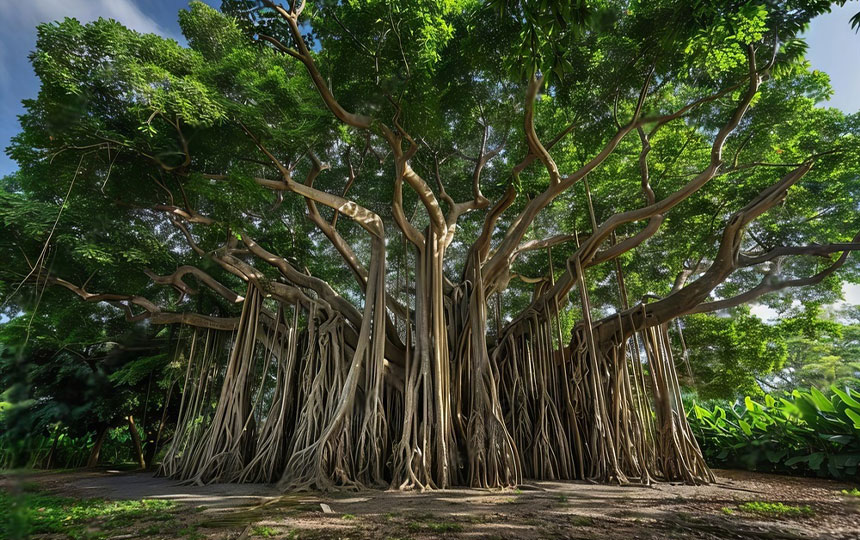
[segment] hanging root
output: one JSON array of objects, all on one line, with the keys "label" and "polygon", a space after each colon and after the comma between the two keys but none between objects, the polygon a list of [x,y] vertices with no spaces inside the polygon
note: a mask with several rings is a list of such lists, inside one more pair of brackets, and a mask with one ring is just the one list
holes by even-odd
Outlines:
[{"label": "hanging root", "polygon": [[320,360],[315,370],[306,373],[303,381],[311,383],[306,388],[308,397],[300,414],[291,454],[279,484],[282,488],[294,490],[314,488],[381,486],[385,484],[384,470],[388,428],[384,418],[382,379],[384,366],[385,298],[385,265],[383,238],[375,237],[366,293],[367,297],[361,329],[349,362],[345,362],[342,332],[332,333],[327,327],[328,339],[318,340]]},{"label": "hanging root", "polygon": [[158,473],[192,483],[229,482],[275,482],[288,490],[378,487],[431,489],[459,485],[493,487],[517,485],[524,478],[648,484],[657,480],[699,483],[714,481],[686,421],[666,325],[640,327],[631,334],[598,343],[587,313],[565,347],[557,304],[529,312],[510,325],[488,347],[486,299],[479,272],[444,295],[440,259],[431,252],[418,254],[414,319],[404,322],[406,353],[402,366],[385,360],[386,327],[384,246],[376,242],[367,282],[367,300],[359,329],[323,302],[297,295],[295,303],[279,301],[274,312],[267,307],[266,295],[250,283],[236,333],[195,330],[178,361],[186,362],[178,425]]},{"label": "hanging root", "polygon": [[[545,350],[551,346],[550,321],[534,316],[521,325],[517,334],[509,333],[495,352],[501,369],[500,386],[505,399],[506,422],[522,457],[523,477],[544,479],[583,479],[597,482],[636,483],[648,484],[656,479],[697,484],[714,481],[686,419],[665,326],[647,328],[626,340],[603,349],[589,350],[586,326],[582,323],[576,328],[569,348],[556,351],[555,359]],[[640,361],[641,349],[647,352],[647,362]]]}]

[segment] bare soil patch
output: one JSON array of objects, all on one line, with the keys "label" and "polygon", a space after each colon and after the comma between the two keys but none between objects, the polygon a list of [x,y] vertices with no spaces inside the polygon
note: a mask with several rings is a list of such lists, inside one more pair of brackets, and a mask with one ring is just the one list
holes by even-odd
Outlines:
[{"label": "bare soil patch", "polygon": [[[119,530],[105,531],[104,538],[309,538],[388,539],[471,538],[524,539],[553,538],[617,540],[676,538],[683,539],[763,538],[780,539],[860,539],[860,498],[842,494],[856,485],[818,479],[721,470],[716,484],[701,486],[659,484],[652,487],[622,487],[573,482],[531,482],[515,490],[455,489],[431,492],[364,491],[360,492],[281,494],[271,485],[238,485],[186,486],[148,474],[101,471],[55,472],[0,477],[0,490],[17,490],[22,482],[53,494],[74,498],[139,499],[167,499],[178,503],[170,520],[150,523],[144,518]],[[780,503],[785,507],[803,509],[796,512],[755,513],[746,502]],[[333,513],[323,513],[326,504]]]}]

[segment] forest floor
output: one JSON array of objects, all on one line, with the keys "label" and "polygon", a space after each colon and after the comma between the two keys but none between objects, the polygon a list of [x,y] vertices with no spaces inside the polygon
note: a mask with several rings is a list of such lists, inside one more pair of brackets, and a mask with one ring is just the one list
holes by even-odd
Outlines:
[{"label": "forest floor", "polygon": [[[380,539],[477,538],[531,539],[544,538],[598,538],[602,540],[764,538],[777,539],[860,538],[860,497],[843,493],[858,486],[825,480],[723,470],[716,471],[718,483],[707,486],[660,484],[653,487],[623,487],[571,482],[532,482],[517,489],[497,490],[454,489],[427,493],[382,491],[330,494],[279,494],[273,486],[245,485],[182,486],[171,480],[153,477],[150,473],[102,470],[94,471],[62,471],[0,476],[0,495],[6,497],[6,515],[25,512],[32,523],[31,538],[183,538],[187,539],[318,538]],[[62,506],[50,525],[38,526],[39,519],[47,520],[53,504]],[[74,505],[84,505],[90,510],[81,510]]]}]

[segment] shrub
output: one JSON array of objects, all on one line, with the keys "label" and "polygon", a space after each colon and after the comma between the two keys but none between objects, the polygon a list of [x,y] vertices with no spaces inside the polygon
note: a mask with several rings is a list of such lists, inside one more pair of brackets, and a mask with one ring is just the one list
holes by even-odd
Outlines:
[{"label": "shrub", "polygon": [[763,404],[746,397],[743,403],[737,403],[729,407],[714,406],[711,410],[695,404],[688,416],[708,463],[714,466],[742,468],[750,470],[839,478],[857,477],[860,460],[860,391],[831,387],[832,393],[829,397],[814,387],[808,392],[798,390],[780,397],[765,395]]}]

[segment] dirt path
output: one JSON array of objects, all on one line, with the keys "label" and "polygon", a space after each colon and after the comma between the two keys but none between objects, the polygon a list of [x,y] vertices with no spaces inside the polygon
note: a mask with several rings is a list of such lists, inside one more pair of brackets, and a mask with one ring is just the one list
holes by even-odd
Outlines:
[{"label": "dirt path", "polygon": [[[606,486],[581,483],[535,482],[514,490],[489,491],[458,489],[430,493],[367,491],[357,493],[280,495],[272,486],[248,485],[183,486],[145,473],[100,472],[46,473],[27,478],[49,492],[77,498],[100,497],[111,499],[167,499],[179,503],[172,526],[160,528],[141,522],[113,537],[131,538],[145,530],[147,538],[174,538],[180,535],[187,538],[367,538],[415,539],[440,538],[595,538],[613,540],[680,538],[714,539],[731,538],[831,538],[860,539],[860,498],[843,495],[840,491],[857,486],[829,481],[732,471],[717,471],[719,483],[702,487],[662,484],[650,488]],[[757,508],[743,505],[750,502],[782,503],[786,506],[758,508],[777,512],[773,516],[754,512]],[[9,489],[13,478],[0,479],[0,489]],[[332,513],[323,513],[321,503],[330,507]]]}]

